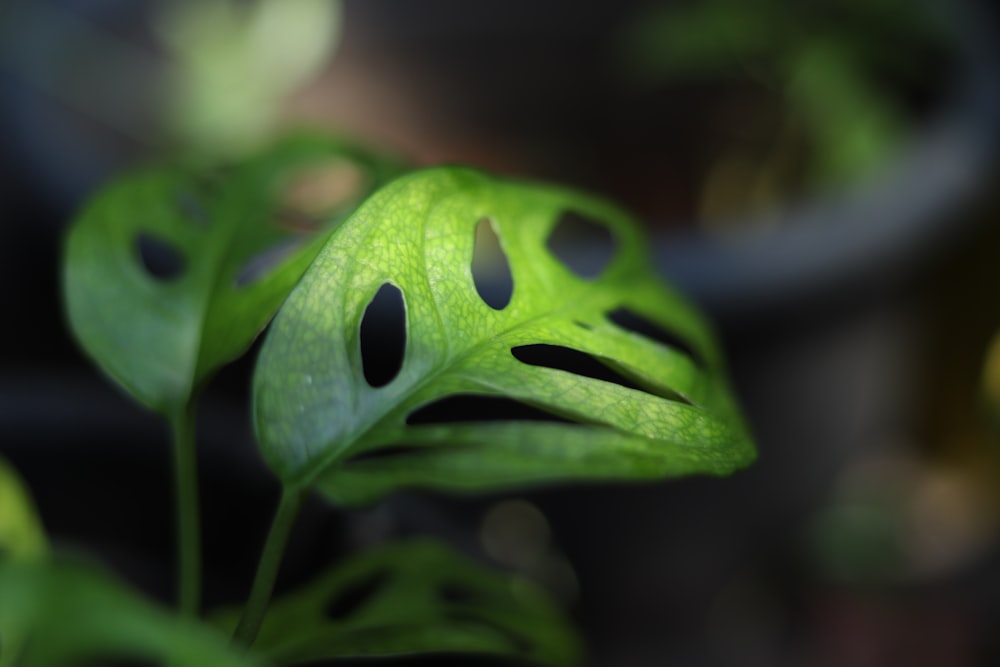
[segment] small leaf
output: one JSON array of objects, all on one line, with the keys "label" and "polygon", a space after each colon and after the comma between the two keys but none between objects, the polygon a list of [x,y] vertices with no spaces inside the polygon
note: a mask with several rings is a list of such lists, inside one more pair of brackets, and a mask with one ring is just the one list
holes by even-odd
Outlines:
[{"label": "small leaf", "polygon": [[7,559],[18,560],[36,560],[48,553],[48,545],[43,528],[28,492],[15,470],[0,457],[0,562]]},{"label": "small leaf", "polygon": [[[494,180],[471,170],[444,168],[410,174],[379,191],[336,231],[284,305],[261,352],[255,378],[255,424],[265,459],[288,486],[316,486],[340,504],[365,503],[404,486],[473,490],[564,479],[654,478],[691,473],[727,474],[749,463],[755,454],[726,384],[723,364],[708,327],[693,308],[656,278],[645,253],[646,242],[626,214],[601,200],[561,189]],[[371,296],[386,282],[398,287],[406,306],[406,347],[400,371],[385,386],[373,387],[365,380],[357,331]],[[581,277],[546,246],[554,227],[567,211],[608,229],[617,251],[596,277]],[[574,422],[566,424],[519,420],[507,423],[465,421],[460,413],[449,423],[422,424],[408,418],[422,408],[457,395],[506,398]],[[513,287],[509,303],[499,310],[483,301],[472,274],[475,230],[482,219],[490,220],[509,264]],[[578,352],[606,364],[636,387],[518,360],[515,350],[531,345],[547,345]],[[672,333],[674,346],[617,325],[609,317],[622,308]],[[371,456],[386,447],[398,455]]]},{"label": "small leaf", "polygon": [[[399,543],[357,556],[295,593],[272,603],[253,648],[279,666],[340,657],[373,657],[425,653],[484,654],[514,658],[524,663],[557,666],[578,664],[582,652],[568,623],[547,596],[534,586],[509,574],[489,570],[435,543],[423,540]],[[235,626],[239,613],[225,611],[218,619],[221,626]]]},{"label": "small leaf", "polygon": [[[17,473],[4,459],[0,457],[0,568],[6,562],[29,562],[41,560],[48,554],[48,543],[42,526],[27,490]],[[12,667],[20,654],[24,640],[23,630],[6,623],[0,617],[0,667]],[[6,593],[0,584],[0,599]]]},{"label": "small leaf", "polygon": [[20,667],[62,667],[81,664],[107,664],[115,659],[151,660],[172,667],[246,667],[259,664],[255,659],[231,652],[225,640],[209,629],[160,609],[106,576],[77,564],[0,562],[0,647],[7,647],[7,637],[24,637],[23,647],[19,655],[0,653],[0,664],[16,664]]},{"label": "small leaf", "polygon": [[125,176],[97,195],[76,220],[68,235],[65,257],[64,291],[71,326],[84,348],[104,370],[150,408],[166,414],[186,403],[198,384],[220,366],[240,355],[259,333],[320,248],[323,239],[368,192],[386,179],[392,169],[384,162],[333,138],[302,134],[293,136],[256,158],[212,175],[176,167],[152,168]]}]

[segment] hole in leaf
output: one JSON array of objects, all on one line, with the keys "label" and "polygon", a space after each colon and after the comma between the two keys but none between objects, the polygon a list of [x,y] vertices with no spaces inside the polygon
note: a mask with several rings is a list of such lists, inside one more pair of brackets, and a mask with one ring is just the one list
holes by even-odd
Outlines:
[{"label": "hole in leaf", "polygon": [[402,293],[394,284],[384,283],[366,308],[360,327],[361,354],[364,376],[370,386],[376,388],[386,385],[394,379],[401,369],[404,359],[406,339],[406,317],[405,304]]},{"label": "hole in leaf", "polygon": [[533,644],[521,634],[499,624],[490,622],[489,620],[478,615],[467,611],[446,611],[444,617],[450,622],[462,626],[471,626],[485,628],[501,636],[506,643],[516,652],[525,654],[531,651]]},{"label": "hole in leaf", "polygon": [[627,308],[619,308],[607,314],[607,318],[616,325],[624,329],[651,339],[662,344],[673,348],[689,357],[697,366],[705,367],[704,361],[700,354],[688,343],[662,326],[639,314]]},{"label": "hole in leaf", "polygon": [[564,371],[578,375],[619,385],[630,389],[643,390],[638,385],[589,354],[573,349],[561,346],[542,344],[534,344],[515,347],[510,350],[513,356],[523,363],[534,366],[544,367]]},{"label": "hole in leaf", "polygon": [[419,408],[410,414],[405,422],[410,425],[439,424],[461,422],[500,421],[512,420],[525,421],[543,421],[561,423],[575,423],[569,420],[513,399],[502,397],[461,394],[455,394],[430,403]]},{"label": "hole in leaf", "polygon": [[438,594],[441,601],[447,604],[462,605],[477,603],[485,603],[483,596],[468,587],[461,584],[451,583],[445,583],[440,586],[438,590]]},{"label": "hole in leaf", "polygon": [[351,616],[360,609],[375,596],[389,578],[389,573],[383,570],[378,570],[347,586],[328,602],[324,609],[324,616],[331,620],[342,620]]},{"label": "hole in leaf", "polygon": [[639,379],[633,379],[589,354],[568,347],[544,344],[533,344],[511,348],[512,355],[524,364],[555,369],[594,379],[612,383],[630,389],[641,391],[672,400],[691,404],[687,398],[667,388],[652,385]]},{"label": "hole in leaf", "polygon": [[615,237],[607,226],[573,211],[567,211],[561,216],[547,241],[548,248],[561,262],[582,278],[591,279],[600,275],[614,256],[617,244]]},{"label": "hole in leaf", "polygon": [[258,281],[289,257],[301,246],[301,239],[289,239],[272,246],[255,255],[245,262],[235,277],[234,283],[237,288],[244,288]]},{"label": "hole in leaf", "polygon": [[209,213],[203,202],[193,190],[187,189],[180,189],[175,196],[175,203],[178,210],[181,215],[188,220],[200,226],[208,226],[211,221]]},{"label": "hole in leaf", "polygon": [[474,282],[477,292],[484,302],[495,310],[501,310],[509,304],[513,290],[513,282],[508,260],[504,252],[491,222],[487,219],[481,219],[476,227],[473,258],[471,268]]},{"label": "hole in leaf", "polygon": [[169,281],[175,279],[181,275],[186,267],[185,257],[179,249],[172,243],[153,236],[142,231],[136,238],[136,247],[140,261],[145,270],[154,278],[161,281]]}]

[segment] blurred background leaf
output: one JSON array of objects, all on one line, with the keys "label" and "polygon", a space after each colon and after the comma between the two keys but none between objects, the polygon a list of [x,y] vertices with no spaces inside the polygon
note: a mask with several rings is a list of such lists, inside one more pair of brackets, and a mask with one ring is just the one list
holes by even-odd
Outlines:
[{"label": "blurred background leaf", "polygon": [[48,553],[48,545],[44,530],[27,488],[15,470],[0,456],[0,560],[37,560]]},{"label": "blurred background leaf", "polygon": [[224,667],[248,667],[259,664],[256,660],[232,651],[224,638],[206,627],[155,606],[107,575],[82,564],[65,562],[23,563],[0,561],[0,652],[0,662],[6,659],[7,637],[23,638],[20,654],[13,656],[18,667],[64,667],[83,664],[108,664],[120,659],[154,660],[168,667],[202,667],[209,664]]},{"label": "blurred background leaf", "polygon": [[[571,625],[547,595],[533,584],[508,573],[486,568],[440,544],[425,540],[413,540],[378,547],[339,564],[302,589],[272,602],[253,649],[279,665],[301,664],[323,659],[359,657],[371,658],[423,654],[495,655],[513,659],[519,664],[567,667],[579,664],[583,652]],[[224,627],[235,627],[238,617],[236,610],[221,613],[217,621]]]},{"label": "blurred background leaf", "polygon": [[70,323],[81,344],[102,369],[151,409],[168,414],[186,405],[195,389],[222,365],[242,354],[265,326],[329,235],[363,198],[396,172],[392,162],[331,135],[300,133],[283,139],[259,154],[230,167],[212,170],[174,166],[138,170],[108,185],[81,212],[68,232],[64,271],[64,293]]},{"label": "blurred background leaf", "polygon": [[341,31],[341,8],[339,0],[251,0],[176,0],[164,4],[155,20],[157,32],[167,47],[172,66],[168,74],[166,123],[168,131],[186,150],[211,156],[240,154],[257,145],[272,133],[285,98],[321,70],[335,50]]},{"label": "blurred background leaf", "polygon": [[[718,158],[719,170],[738,162],[754,168],[728,172],[727,180],[711,180],[702,197],[702,217],[709,220],[773,208],[798,193],[844,187],[871,175],[911,137],[915,127],[899,89],[919,83],[921,60],[947,58],[947,34],[925,3],[836,1],[798,3],[779,0],[709,0],[705,2],[655,3],[640,11],[621,34],[617,55],[625,78],[646,89],[687,82],[753,83],[781,99],[780,119],[765,157],[754,156],[736,144]],[[740,121],[755,124],[751,115]],[[803,162],[805,172],[795,167]],[[769,132],[762,126],[756,132]]]}]

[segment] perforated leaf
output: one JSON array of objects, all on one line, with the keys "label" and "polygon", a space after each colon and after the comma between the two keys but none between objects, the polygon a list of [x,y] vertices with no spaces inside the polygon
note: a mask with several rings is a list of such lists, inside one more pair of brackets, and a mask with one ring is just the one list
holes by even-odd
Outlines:
[{"label": "perforated leaf", "polygon": [[[510,574],[489,570],[430,541],[411,541],[371,551],[342,564],[303,589],[271,604],[253,648],[276,665],[288,665],[339,657],[371,657],[426,653],[484,654],[511,657],[524,664],[560,666],[578,664],[582,652],[568,623],[551,601],[537,587]],[[219,617],[222,625],[235,626],[238,614],[231,612]]]},{"label": "perforated leaf", "polygon": [[[651,478],[690,473],[727,474],[752,461],[754,452],[728,390],[720,354],[705,323],[692,307],[657,279],[647,260],[642,235],[627,215],[604,201],[562,189],[496,180],[468,169],[444,168],[411,173],[377,192],[332,236],[282,308],[263,347],[255,377],[255,422],[264,457],[287,485],[316,486],[341,503],[368,502],[398,487],[415,486],[470,490],[561,479]],[[397,288],[405,305],[405,347],[399,371],[383,386],[372,386],[365,376],[366,356],[378,358],[378,350],[362,351],[361,323],[371,300],[387,283]],[[549,247],[554,228],[569,213],[608,230],[615,246],[606,266],[572,269]],[[472,268],[475,229],[482,219],[491,221],[514,283],[509,302],[499,310],[481,297]],[[477,406],[435,402],[454,396],[504,397],[570,422],[496,421],[497,412],[479,414]],[[614,382],[551,366],[544,352],[577,354],[610,374]],[[572,265],[589,258],[560,250]]]},{"label": "perforated leaf", "polygon": [[386,179],[392,167],[336,139],[303,134],[292,137],[252,160],[213,172],[179,167],[150,168],[127,175],[100,192],[81,213],[68,234],[65,258],[64,288],[70,323],[83,347],[109,375],[150,408],[167,413],[186,403],[195,387],[219,366],[241,354],[267,322],[320,247],[325,234],[356,206],[362,197]]},{"label": "perforated leaf", "polygon": [[[225,638],[204,627],[160,609],[101,573],[77,564],[0,562],[0,663],[29,667],[65,667],[69,665],[125,664],[117,661],[123,659],[144,660],[143,664],[159,664],[168,667],[248,667],[259,664],[257,660],[231,651]],[[6,641],[10,637],[25,638],[19,647]]]}]

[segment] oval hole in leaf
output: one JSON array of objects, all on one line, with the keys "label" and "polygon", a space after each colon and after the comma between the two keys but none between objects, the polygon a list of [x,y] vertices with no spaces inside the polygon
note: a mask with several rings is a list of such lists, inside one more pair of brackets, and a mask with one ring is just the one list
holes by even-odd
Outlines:
[{"label": "oval hole in leaf", "polygon": [[687,398],[675,392],[644,383],[637,379],[632,379],[592,355],[568,347],[544,344],[533,344],[511,348],[512,355],[524,364],[565,371],[574,374],[619,385],[626,388],[649,393],[667,399],[691,404]]},{"label": "oval hole in leaf", "polygon": [[501,310],[509,304],[513,291],[513,282],[508,260],[493,226],[489,219],[483,219],[476,225],[473,257],[471,269],[476,290],[483,301],[495,310]]},{"label": "oval hole in leaf", "polygon": [[584,216],[574,211],[566,211],[559,219],[547,240],[548,249],[564,264],[580,277],[587,279],[593,279],[600,275],[613,258],[617,247],[617,241],[607,226]]},{"label": "oval hole in leaf", "polygon": [[643,391],[641,387],[589,354],[567,347],[545,344],[532,344],[512,348],[511,352],[514,357],[525,364],[559,370],[582,376],[615,384],[631,389]]},{"label": "oval hole in leaf", "polygon": [[336,596],[329,600],[323,611],[325,618],[332,620],[343,620],[348,618],[363,607],[383,586],[389,577],[389,573],[383,570],[378,570],[351,584],[340,591]]},{"label": "oval hole in leaf", "polygon": [[156,237],[141,231],[136,238],[136,248],[141,264],[148,274],[159,281],[170,281],[179,277],[185,271],[186,263],[183,253],[172,243]]},{"label": "oval hole in leaf", "polygon": [[449,604],[459,605],[478,604],[485,605],[487,601],[480,595],[468,587],[458,583],[445,583],[438,587],[438,595],[442,602]]},{"label": "oval hole in leaf", "polygon": [[619,308],[607,314],[607,318],[616,325],[624,329],[651,339],[666,346],[671,347],[689,357],[696,366],[705,367],[704,358],[688,343],[665,328],[645,317],[627,308]]},{"label": "oval hole in leaf", "polygon": [[361,356],[364,376],[369,385],[374,388],[385,386],[394,379],[401,369],[404,359],[406,340],[406,316],[405,303],[401,290],[390,283],[385,283],[379,289],[365,311],[360,327]]},{"label": "oval hole in leaf", "polygon": [[302,239],[288,239],[258,253],[245,262],[236,275],[234,283],[237,288],[245,288],[256,282],[266,275],[270,270],[278,266],[285,259],[295,253],[302,243]]},{"label": "oval hole in leaf", "polygon": [[454,394],[425,405],[412,412],[405,421],[409,425],[443,424],[461,422],[500,421],[514,420],[521,421],[544,421],[560,423],[575,423],[569,420],[513,399],[502,397],[465,394]]}]

